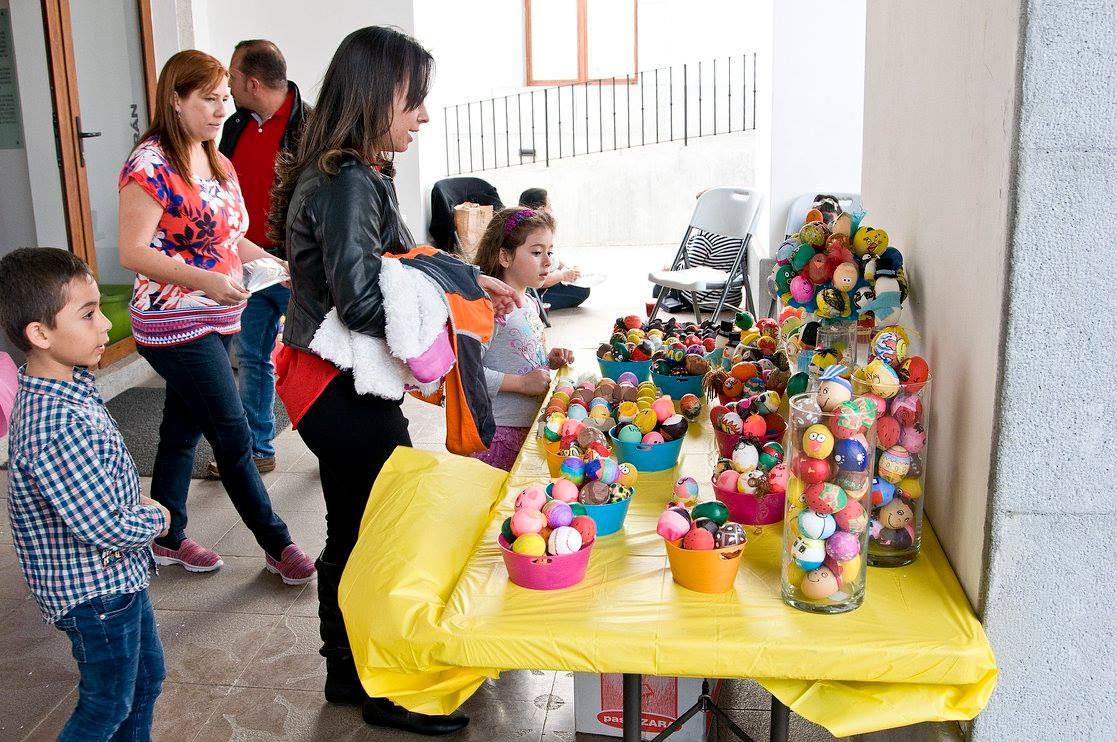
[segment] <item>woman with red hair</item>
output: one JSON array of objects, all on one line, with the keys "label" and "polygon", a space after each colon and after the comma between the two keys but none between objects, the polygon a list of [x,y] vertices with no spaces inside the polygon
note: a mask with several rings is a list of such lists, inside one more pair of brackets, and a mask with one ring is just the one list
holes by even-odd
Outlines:
[{"label": "woman with red hair", "polygon": [[275,513],[252,456],[252,439],[227,352],[249,294],[242,284],[242,263],[270,256],[246,238],[247,214],[234,169],[217,147],[229,97],[228,71],[216,58],[196,50],[183,50],[169,59],[159,76],[153,121],[128,158],[120,176],[120,264],[137,273],[129,311],[139,354],[166,380],[166,395],[150,494],[171,512],[170,532],[154,544],[155,561],[160,565],[179,564],[191,572],[210,572],[223,566],[219,554],[187,537],[186,503],[196,446],[203,434],[212,446],[223,485],[238,512],[265,553],[265,567],[288,584],[304,584],[316,575],[312,560],[291,540],[286,524]]}]

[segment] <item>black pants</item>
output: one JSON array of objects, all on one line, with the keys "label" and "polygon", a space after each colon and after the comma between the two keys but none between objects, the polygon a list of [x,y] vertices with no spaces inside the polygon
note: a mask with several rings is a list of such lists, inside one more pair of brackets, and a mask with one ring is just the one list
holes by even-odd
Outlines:
[{"label": "black pants", "polygon": [[371,395],[360,395],[355,391],[351,374],[342,372],[327,387],[302,418],[297,429],[303,440],[318,459],[322,488],[326,507],[327,529],[326,544],[321,556],[323,561],[343,567],[356,543],[360,524],[372,486],[382,467],[397,446],[411,446],[408,422],[401,409],[401,400],[388,400]]},{"label": "black pants", "polygon": [[228,350],[233,336],[213,333],[179,345],[163,347],[138,346],[137,350],[166,381],[166,394],[152,479],[151,496],[169,509],[172,518],[168,536],[157,543],[175,549],[185,536],[188,519],[186,505],[196,446],[204,434],[214,452],[222,483],[239,515],[252,532],[258,544],[274,558],[279,558],[284,548],[292,542],[287,526],[272,509],[271,502],[252,457],[253,440],[231,365]]},{"label": "black pants", "polygon": [[590,288],[559,283],[551,287],[541,291],[540,295],[544,302],[550,304],[550,311],[576,307],[583,303],[590,294]]}]

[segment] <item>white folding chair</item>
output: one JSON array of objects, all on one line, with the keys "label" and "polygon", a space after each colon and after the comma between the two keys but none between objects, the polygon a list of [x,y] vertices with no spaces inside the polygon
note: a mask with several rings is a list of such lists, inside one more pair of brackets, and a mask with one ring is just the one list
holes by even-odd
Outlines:
[{"label": "white folding chair", "polygon": [[[736,287],[742,287],[748,310],[755,314],[754,304],[748,274],[748,252],[764,195],[756,190],[738,187],[717,187],[708,190],[700,196],[670,270],[649,272],[649,280],[663,289],[672,289],[688,293],[698,323],[703,322],[698,299],[699,292],[722,290],[711,320],[716,324],[726,303],[729,292]],[[741,240],[741,245],[730,271],[725,271],[705,266],[690,266],[687,254],[688,243],[696,230]],[[667,294],[667,290],[661,290],[649,319],[655,318]]]}]

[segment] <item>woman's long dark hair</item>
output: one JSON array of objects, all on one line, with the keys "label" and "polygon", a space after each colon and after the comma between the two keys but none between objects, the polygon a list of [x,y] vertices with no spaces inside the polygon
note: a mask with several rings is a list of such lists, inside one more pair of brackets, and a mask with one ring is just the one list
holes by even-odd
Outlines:
[{"label": "woman's long dark hair", "polygon": [[406,106],[409,111],[421,105],[428,92],[433,66],[433,56],[414,39],[392,27],[370,26],[353,31],[341,42],[324,75],[319,95],[307,122],[296,152],[282,154],[277,161],[277,171],[268,221],[268,237],[279,244],[285,241],[285,228],[290,200],[300,175],[308,166],[329,175],[337,174],[341,157],[352,156],[367,164],[380,166],[383,173],[393,174],[391,158],[386,154],[393,104],[398,90],[406,84]]}]

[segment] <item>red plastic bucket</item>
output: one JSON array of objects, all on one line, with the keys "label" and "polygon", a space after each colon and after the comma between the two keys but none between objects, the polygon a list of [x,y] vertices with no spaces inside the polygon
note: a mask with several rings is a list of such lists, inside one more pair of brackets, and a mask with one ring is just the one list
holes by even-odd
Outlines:
[{"label": "red plastic bucket", "polygon": [[576,553],[554,556],[529,556],[513,552],[502,534],[498,540],[509,577],[513,583],[522,587],[538,590],[549,590],[560,589],[572,586],[580,582],[586,574],[590,554],[594,541],[585,545]]}]

